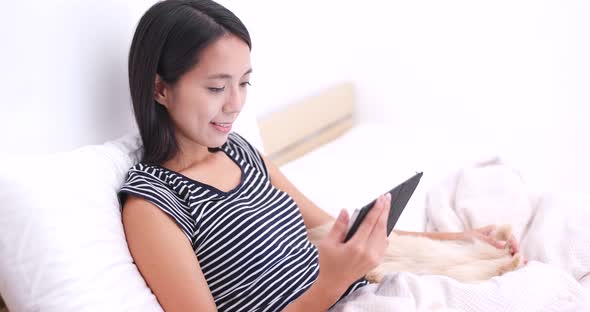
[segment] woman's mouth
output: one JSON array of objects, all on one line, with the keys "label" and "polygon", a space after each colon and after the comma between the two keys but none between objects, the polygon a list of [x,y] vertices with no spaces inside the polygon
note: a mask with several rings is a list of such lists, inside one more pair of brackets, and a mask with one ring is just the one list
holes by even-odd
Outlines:
[{"label": "woman's mouth", "polygon": [[223,123],[211,122],[210,124],[217,130],[223,133],[227,133],[231,131],[232,125],[232,123]]}]

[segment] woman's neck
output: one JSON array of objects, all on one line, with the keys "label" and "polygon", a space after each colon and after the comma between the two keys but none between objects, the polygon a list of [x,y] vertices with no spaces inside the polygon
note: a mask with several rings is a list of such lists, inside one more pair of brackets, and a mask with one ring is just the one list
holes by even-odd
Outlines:
[{"label": "woman's neck", "polygon": [[213,154],[210,152],[208,147],[199,144],[184,138],[177,138],[178,150],[175,156],[170,159],[161,165],[167,168],[179,172],[196,165],[205,162],[210,159]]}]

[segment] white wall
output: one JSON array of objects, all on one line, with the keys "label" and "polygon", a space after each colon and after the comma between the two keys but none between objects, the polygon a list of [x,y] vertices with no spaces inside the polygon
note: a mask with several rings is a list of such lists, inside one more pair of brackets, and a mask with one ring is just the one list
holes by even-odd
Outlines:
[{"label": "white wall", "polygon": [[436,146],[439,153],[457,157],[475,150],[488,154],[497,153],[522,171],[529,181],[543,186],[586,191],[590,190],[590,60],[590,1],[436,1],[312,1],[232,1],[224,1],[242,17],[253,34],[254,44],[253,59],[256,73],[249,104],[259,106],[262,115],[294,100],[304,94],[313,94],[325,86],[349,79],[357,83],[359,96],[359,111],[362,121],[389,123],[394,129],[390,135],[412,135],[427,146]]},{"label": "white wall", "polygon": [[[441,153],[461,154],[476,149],[498,151],[536,179],[561,178],[559,186],[590,191],[590,57],[590,1],[548,1],[379,1],[302,0],[298,1],[223,0],[247,25],[253,37],[253,83],[247,105],[255,106],[260,116],[338,82],[352,80],[358,87],[360,120],[385,122],[396,128],[392,136],[409,132],[426,145],[439,145]],[[34,153],[66,150],[83,144],[96,143],[116,137],[133,127],[127,90],[126,59],[132,32],[140,16],[154,1],[143,0],[129,1],[39,1],[5,3],[0,14],[0,57],[2,101],[0,105],[0,153]],[[101,78],[82,75],[96,67],[109,68]],[[68,88],[68,81],[74,76],[81,80],[81,88]],[[37,69],[53,71],[51,76],[35,75]],[[77,68],[64,70],[61,65],[76,62]],[[61,102],[66,92],[74,99]],[[65,31],[66,27],[78,29],[74,34]],[[81,61],[80,52],[89,57]]]},{"label": "white wall", "polygon": [[85,144],[98,143],[117,137],[134,127],[127,81],[127,56],[133,31],[140,17],[153,1],[122,1],[112,0],[90,1],[38,1],[11,1],[3,4],[0,13],[0,89],[2,93],[0,105],[0,154],[42,153],[68,150]]}]

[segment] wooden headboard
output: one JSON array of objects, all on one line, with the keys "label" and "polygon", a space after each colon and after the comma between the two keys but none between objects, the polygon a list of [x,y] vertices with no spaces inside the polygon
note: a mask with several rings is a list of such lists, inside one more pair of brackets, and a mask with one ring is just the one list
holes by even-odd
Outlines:
[{"label": "wooden headboard", "polygon": [[351,128],[355,122],[355,95],[353,83],[344,83],[325,90],[318,94],[288,106],[282,110],[270,114],[258,120],[266,156],[279,166],[304,155],[317,147],[333,140]]}]

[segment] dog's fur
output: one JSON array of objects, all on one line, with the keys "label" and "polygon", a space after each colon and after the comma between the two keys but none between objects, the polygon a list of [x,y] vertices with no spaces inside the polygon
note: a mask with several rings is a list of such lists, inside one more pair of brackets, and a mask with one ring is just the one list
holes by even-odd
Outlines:
[{"label": "dog's fur", "polygon": [[[485,280],[516,269],[523,264],[523,257],[518,253],[512,256],[507,245],[504,249],[498,249],[483,241],[445,240],[444,241],[409,235],[400,235],[393,233],[389,237],[389,244],[386,250],[383,262],[366,275],[366,279],[372,282],[380,282],[385,274],[393,272],[411,272],[416,274],[445,275],[463,282],[475,282]],[[334,223],[329,223],[312,229],[307,232],[309,240],[315,244],[327,234]],[[495,237],[500,240],[507,240],[511,233],[511,226],[500,226]]]}]

